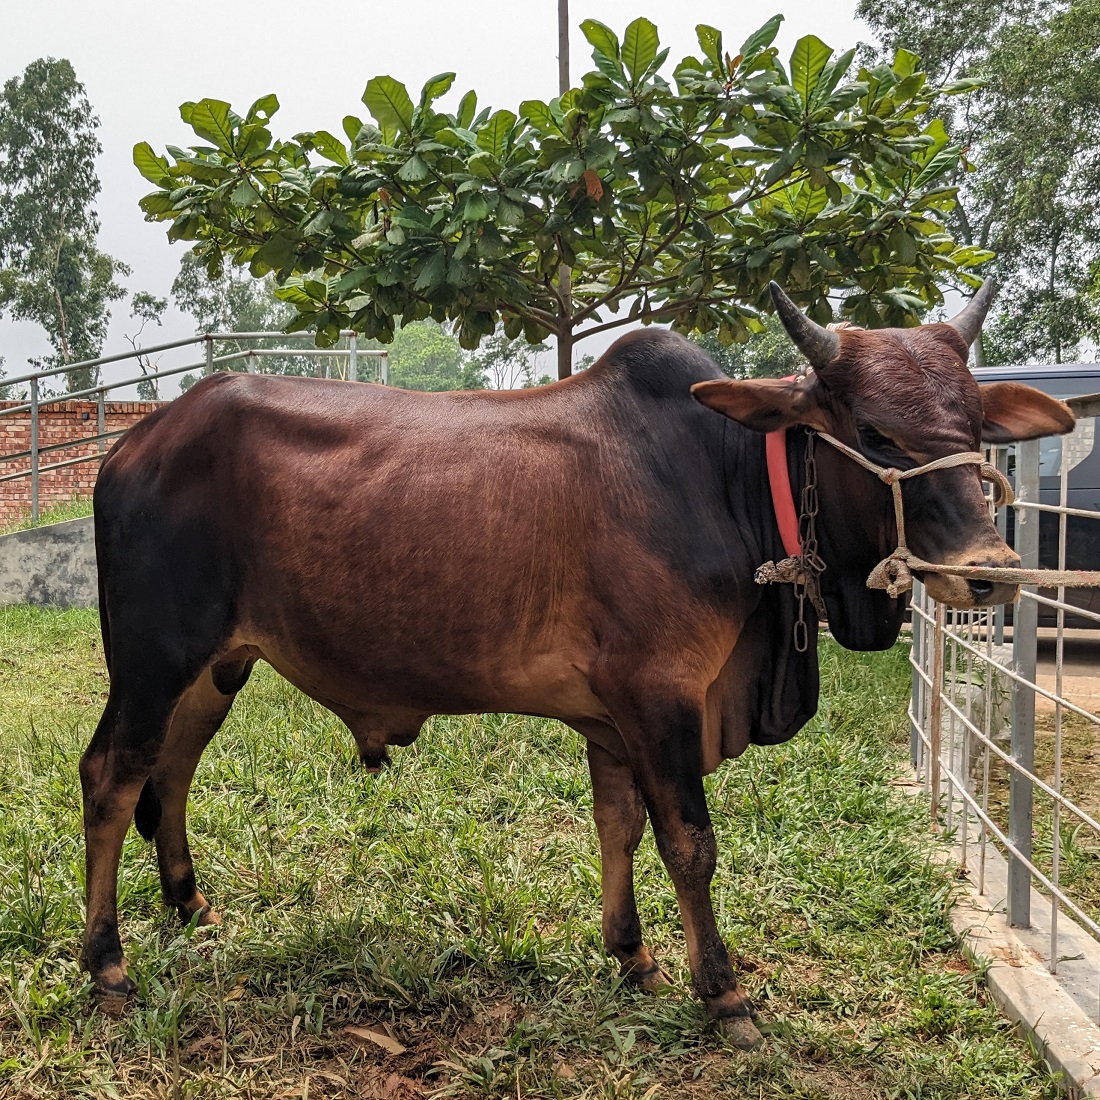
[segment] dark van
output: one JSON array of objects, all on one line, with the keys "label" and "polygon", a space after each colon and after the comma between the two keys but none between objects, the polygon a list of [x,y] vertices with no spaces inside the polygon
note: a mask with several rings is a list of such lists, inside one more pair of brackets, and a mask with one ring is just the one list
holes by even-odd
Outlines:
[{"label": "dark van", "polygon": [[[1071,508],[1096,511],[1097,519],[1070,516],[1067,520],[1066,569],[1100,569],[1100,414],[1100,396],[1093,402],[1073,400],[1100,393],[1100,363],[1075,363],[1071,364],[988,367],[975,369],[974,373],[979,382],[1015,381],[1032,386],[1071,404],[1078,416],[1077,426],[1069,438],[1067,453],[1069,468],[1067,505]],[[1062,446],[1062,437],[1043,439],[1040,451],[1040,504],[1059,505]],[[1040,516],[1040,567],[1058,568],[1058,514],[1042,512]],[[1067,589],[1067,602],[1100,615],[1100,589]],[[1067,625],[1100,627],[1100,623],[1081,617],[1067,616]],[[1056,613],[1040,604],[1040,622],[1053,622]],[[1012,515],[1010,511],[1009,541],[1011,545]],[[1055,592],[1043,592],[1053,598]]]}]

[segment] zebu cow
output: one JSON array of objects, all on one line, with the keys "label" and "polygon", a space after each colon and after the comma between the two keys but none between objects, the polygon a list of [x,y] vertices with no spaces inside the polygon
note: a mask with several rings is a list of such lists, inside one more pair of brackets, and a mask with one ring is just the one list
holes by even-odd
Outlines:
[{"label": "zebu cow", "polygon": [[[682,910],[694,988],[731,1039],[748,1047],[759,1039],[715,923],[709,888],[717,857],[702,776],[753,743],[774,744],[794,736],[818,706],[817,653],[791,644],[797,604],[790,588],[755,585],[754,568],[784,555],[768,488],[763,431],[796,425],[830,433],[880,463],[903,468],[996,441],[1068,431],[1074,421],[1065,406],[1030,388],[1009,384],[978,388],[964,362],[988,305],[988,287],[954,322],[904,330],[829,332],[808,321],[775,286],[779,313],[815,370],[795,381],[730,381],[693,344],[665,330],[627,335],[585,374],[533,391],[425,394],[333,381],[221,374],[134,426],[106,458],[94,493],[104,649],[112,683],[106,709],[81,763],[87,852],[87,919],[82,958],[104,1003],[116,1006],[132,992],[117,926],[116,887],[121,845],[130,820],[156,844],[164,898],[184,919],[219,920],[196,884],[185,831],[186,800],[196,765],[259,658],[347,723],[365,763],[378,768],[389,745],[410,743],[430,714],[510,711],[558,718],[586,737],[602,859],[603,937],[629,979],[649,989],[666,980],[643,938],[633,892],[632,859],[649,816]],[[890,492],[843,454],[818,448],[820,589],[833,635],[849,649],[884,649],[898,637],[905,601],[865,587],[865,577],[897,541]],[[1017,564],[990,521],[977,471],[964,465],[904,482],[910,546],[929,562]],[[929,574],[928,590],[954,607],[980,606],[1013,598],[1011,588]],[[789,481],[800,488],[808,433],[797,430],[786,441]],[[811,638],[818,621],[807,603]]]}]

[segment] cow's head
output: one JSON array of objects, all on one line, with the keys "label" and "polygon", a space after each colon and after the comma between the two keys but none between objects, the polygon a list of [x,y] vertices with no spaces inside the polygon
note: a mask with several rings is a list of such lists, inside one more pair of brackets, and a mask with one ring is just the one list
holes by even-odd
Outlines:
[{"label": "cow's head", "polygon": [[[774,282],[771,288],[777,311],[790,336],[812,365],[806,377],[795,380],[712,381],[692,387],[696,400],[761,433],[798,424],[831,434],[882,467],[910,468],[956,453],[977,451],[983,442],[1001,444],[1069,432],[1075,421],[1067,406],[1033,388],[1012,382],[979,386],[966,366],[967,350],[980,331],[993,291],[988,280],[964,310],[951,321],[906,329],[823,328],[805,316]],[[908,545],[921,559],[948,565],[1017,566],[1019,559],[1001,538],[991,520],[976,466],[965,466],[922,474],[902,483]],[[854,540],[863,535],[888,554],[896,544],[896,530],[889,518],[889,490],[868,472],[829,447],[817,447],[822,509],[842,514]],[[1013,600],[1016,587],[928,573],[922,577],[931,596],[954,607],[971,608]]]}]

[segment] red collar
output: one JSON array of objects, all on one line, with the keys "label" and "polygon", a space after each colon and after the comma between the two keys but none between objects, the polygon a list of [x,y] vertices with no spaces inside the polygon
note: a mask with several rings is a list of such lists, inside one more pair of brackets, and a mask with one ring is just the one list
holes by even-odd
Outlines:
[{"label": "red collar", "polygon": [[798,516],[795,508],[787,458],[786,428],[766,433],[766,454],[768,477],[773,508],[785,552],[789,557],[798,557],[802,553]]}]

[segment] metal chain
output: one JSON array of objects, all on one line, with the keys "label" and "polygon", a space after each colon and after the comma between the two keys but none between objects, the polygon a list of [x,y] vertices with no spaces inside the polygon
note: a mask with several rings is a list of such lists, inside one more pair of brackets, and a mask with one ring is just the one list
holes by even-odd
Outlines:
[{"label": "metal chain", "polygon": [[794,585],[795,595],[798,602],[798,610],[794,630],[794,644],[797,652],[804,653],[809,649],[809,633],[806,617],[805,603],[808,598],[820,618],[825,618],[825,609],[819,590],[818,579],[826,567],[819,554],[816,530],[816,520],[819,509],[816,460],[814,449],[815,432],[807,430],[804,460],[804,480],[800,501],[799,529],[801,545],[798,575]]}]

